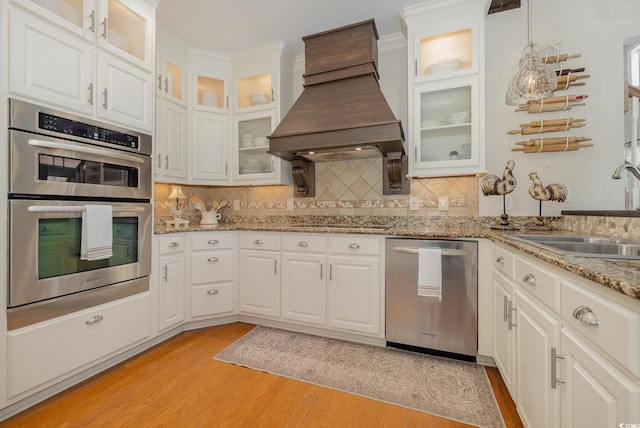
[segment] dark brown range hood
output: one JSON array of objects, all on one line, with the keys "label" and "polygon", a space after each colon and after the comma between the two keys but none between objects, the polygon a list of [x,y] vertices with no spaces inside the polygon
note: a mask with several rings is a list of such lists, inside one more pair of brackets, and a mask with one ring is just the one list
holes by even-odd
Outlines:
[{"label": "dark brown range hood", "polygon": [[270,142],[269,152],[291,162],[296,196],[315,196],[315,162],[383,157],[383,194],[408,194],[407,163],[404,147],[404,135],[401,122],[396,119],[379,87],[377,60],[377,45],[378,35],[373,19],[344,27],[304,37],[305,47],[305,82],[303,92],[269,138]]}]

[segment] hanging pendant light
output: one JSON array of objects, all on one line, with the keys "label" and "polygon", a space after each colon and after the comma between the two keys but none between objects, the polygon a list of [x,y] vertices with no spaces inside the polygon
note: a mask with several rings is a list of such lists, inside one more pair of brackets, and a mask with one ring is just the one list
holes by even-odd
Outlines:
[{"label": "hanging pendant light", "polygon": [[510,81],[506,92],[505,101],[507,105],[517,105],[544,98],[549,96],[554,90],[557,85],[557,77],[555,71],[541,60],[539,45],[531,41],[531,0],[528,0],[528,8],[527,13],[528,25],[528,44],[523,50],[519,64],[520,68]]}]

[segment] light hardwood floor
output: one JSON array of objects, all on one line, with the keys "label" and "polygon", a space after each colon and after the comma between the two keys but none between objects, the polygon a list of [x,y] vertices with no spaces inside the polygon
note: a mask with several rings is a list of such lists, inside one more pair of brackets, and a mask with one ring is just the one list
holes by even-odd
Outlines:
[{"label": "light hardwood floor", "polygon": [[[396,406],[216,361],[211,358],[254,327],[243,322],[185,332],[137,356],[1,423],[2,427],[259,427],[469,427],[467,425]],[[487,368],[488,373],[508,428],[522,426],[497,369]]]}]

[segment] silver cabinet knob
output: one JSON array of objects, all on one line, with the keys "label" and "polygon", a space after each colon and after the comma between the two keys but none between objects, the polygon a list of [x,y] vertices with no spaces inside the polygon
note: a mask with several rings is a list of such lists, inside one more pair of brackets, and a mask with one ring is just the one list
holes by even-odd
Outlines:
[{"label": "silver cabinet knob", "polygon": [[206,242],[210,245],[215,245],[219,244],[219,241],[215,239],[213,239]]},{"label": "silver cabinet knob", "polygon": [[263,243],[263,241],[259,239],[255,239],[257,240],[254,240],[254,244],[257,245],[262,245]]},{"label": "silver cabinet knob", "polygon": [[529,285],[535,286],[537,283],[535,275],[531,273],[527,273],[523,278],[523,282]]},{"label": "silver cabinet knob", "polygon": [[89,325],[97,323],[103,320],[103,316],[99,315],[94,315],[85,322],[85,323]]},{"label": "silver cabinet knob", "polygon": [[217,295],[219,292],[219,290],[215,289],[211,289],[213,290],[208,290],[207,293],[209,295]]},{"label": "silver cabinet knob", "polygon": [[206,260],[210,263],[218,262],[220,260],[216,257],[211,257]]},{"label": "silver cabinet knob", "polygon": [[304,241],[300,241],[298,244],[299,247],[308,247],[308,243]]},{"label": "silver cabinet knob", "polygon": [[167,247],[171,248],[175,248],[179,246],[180,244],[177,242],[173,241],[167,245],[169,246]]},{"label": "silver cabinet knob", "polygon": [[599,325],[599,322],[597,316],[593,310],[588,307],[583,305],[576,308],[573,312],[573,317],[578,320],[586,324],[595,326]]},{"label": "silver cabinet knob", "polygon": [[351,249],[359,249],[360,247],[360,245],[356,243],[352,243],[348,245],[348,248]]},{"label": "silver cabinet knob", "polygon": [[504,265],[504,257],[502,256],[498,256],[495,261],[497,263]]}]

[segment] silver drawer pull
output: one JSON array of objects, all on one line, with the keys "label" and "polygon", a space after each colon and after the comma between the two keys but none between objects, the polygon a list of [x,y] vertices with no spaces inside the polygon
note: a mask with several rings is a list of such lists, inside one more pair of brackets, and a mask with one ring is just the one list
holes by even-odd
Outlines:
[{"label": "silver drawer pull", "polygon": [[351,249],[359,249],[360,247],[360,245],[356,243],[352,243],[348,245],[348,248]]},{"label": "silver drawer pull", "polygon": [[299,247],[308,247],[308,243],[304,241],[300,241],[298,244]]},{"label": "silver drawer pull", "polygon": [[536,278],[534,274],[530,273],[527,273],[523,278],[523,282],[529,285],[535,286],[537,282],[536,283]]},{"label": "silver drawer pull", "polygon": [[596,313],[588,307],[583,305],[576,308],[573,312],[573,317],[578,320],[586,324],[595,326],[600,325]]},{"label": "silver drawer pull", "polygon": [[179,246],[180,244],[178,242],[172,241],[173,242],[169,243],[168,247],[170,248],[174,248]]},{"label": "silver drawer pull", "polygon": [[255,239],[257,240],[254,240],[254,244],[257,245],[262,245],[263,243],[263,241],[259,239]]},{"label": "silver drawer pull", "polygon": [[219,293],[219,290],[215,289],[211,289],[213,290],[208,290],[207,293],[209,295],[215,295]]},{"label": "silver drawer pull", "polygon": [[103,316],[99,315],[95,315],[88,319],[85,323],[89,325],[97,323],[103,320]]},{"label": "silver drawer pull", "polygon": [[215,245],[219,244],[219,241],[215,239],[213,239],[206,242],[210,245]]},{"label": "silver drawer pull", "polygon": [[217,262],[220,260],[216,257],[211,257],[206,260],[211,263]]},{"label": "silver drawer pull", "polygon": [[498,256],[495,261],[497,263],[504,265],[504,257],[502,256]]}]

